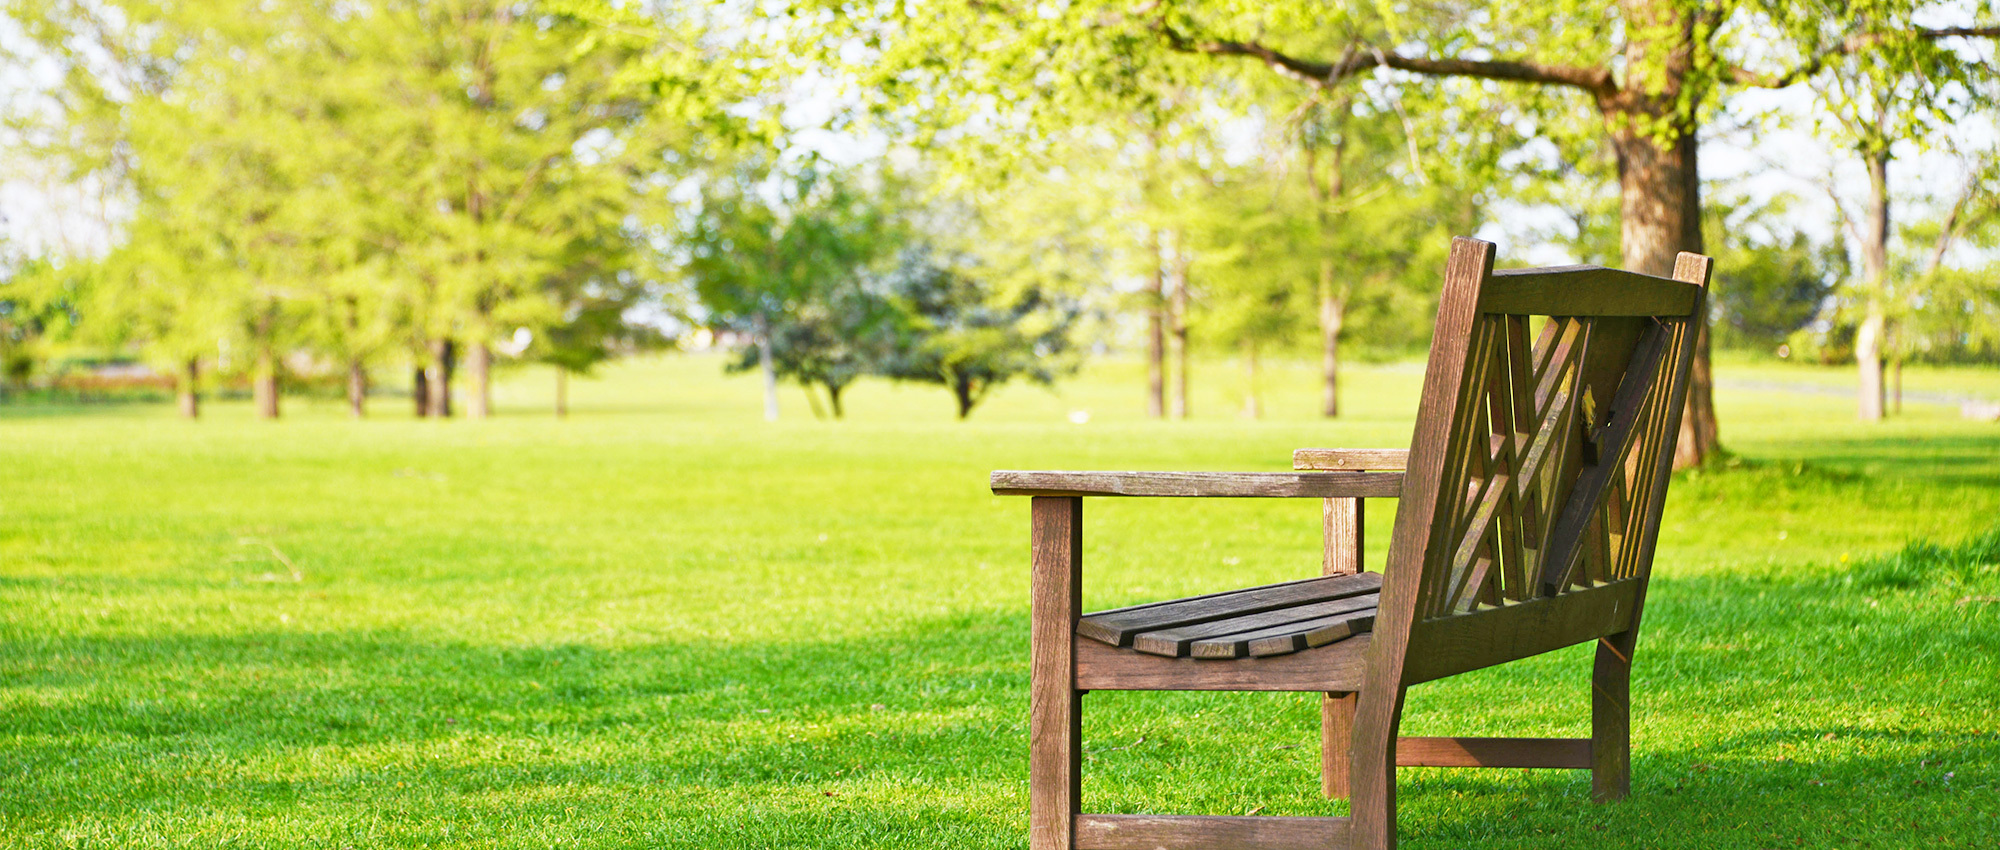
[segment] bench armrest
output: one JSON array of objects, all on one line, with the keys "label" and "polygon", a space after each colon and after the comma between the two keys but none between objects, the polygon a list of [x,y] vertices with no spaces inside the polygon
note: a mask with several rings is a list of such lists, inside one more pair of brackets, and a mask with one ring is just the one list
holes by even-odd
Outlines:
[{"label": "bench armrest", "polygon": [[997,495],[1059,496],[1064,497],[1101,496],[1172,497],[1284,497],[1339,498],[1393,497],[1398,496],[1403,478],[1402,473],[1367,473],[1354,471],[1269,473],[1241,472],[1117,472],[1075,471],[996,471],[991,474],[991,490]]},{"label": "bench armrest", "polygon": [[1409,451],[1405,449],[1304,448],[1296,450],[1293,455],[1294,468],[1301,470],[1356,471],[1363,470],[1389,470],[1400,471],[1406,469]]}]

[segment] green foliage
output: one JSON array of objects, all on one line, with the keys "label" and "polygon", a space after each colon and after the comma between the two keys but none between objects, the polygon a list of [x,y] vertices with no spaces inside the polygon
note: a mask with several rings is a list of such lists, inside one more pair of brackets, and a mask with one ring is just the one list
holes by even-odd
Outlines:
[{"label": "green foliage", "polygon": [[691,283],[703,314],[699,318],[711,326],[761,334],[835,288],[852,285],[894,250],[898,213],[857,183],[858,175],[825,172],[809,166],[792,176],[751,170],[721,175],[705,182],[698,211],[688,217],[688,228],[680,245],[680,273]]},{"label": "green foliage", "polygon": [[1706,230],[1716,236],[1710,242],[1718,273],[1711,285],[1714,345],[1772,352],[1817,318],[1847,271],[1847,255],[1839,243],[1819,243],[1802,231],[1783,224],[1793,200],[1782,196],[1762,203],[1724,198],[1709,204]]},{"label": "green foliage", "polygon": [[1932,362],[2000,364],[2000,262],[1980,268],[1940,268],[1919,279],[1921,295],[1911,306],[1917,308],[1900,313],[1896,329],[1898,346],[1905,356]]}]

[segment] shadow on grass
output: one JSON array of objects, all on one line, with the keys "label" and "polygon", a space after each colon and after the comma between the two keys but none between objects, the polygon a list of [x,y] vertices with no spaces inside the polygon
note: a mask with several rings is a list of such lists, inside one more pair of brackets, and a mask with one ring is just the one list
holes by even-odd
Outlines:
[{"label": "shadow on grass", "polygon": [[[118,844],[144,833],[167,845],[202,843],[218,823],[235,824],[256,844],[471,843],[522,846],[587,835],[600,846],[1011,847],[1021,844],[1025,820],[1026,622],[1016,612],[953,615],[862,637],[639,645],[485,646],[428,641],[404,634],[272,632],[105,637],[11,634],[0,640],[0,825],[11,835],[79,834]],[[1407,770],[1401,774],[1402,836],[1411,846],[1568,847],[1976,846],[2000,830],[1991,802],[2000,770],[2000,720],[1991,707],[1994,629],[1923,585],[1869,590],[1733,576],[1656,581],[1640,656],[1634,798],[1617,806],[1589,806],[1585,773]],[[1337,808],[1314,798],[1313,703],[1299,696],[1127,695],[1088,702],[1092,809],[1226,814],[1328,814]],[[1427,717],[1475,713],[1505,721],[1537,717],[1553,704],[1577,724],[1585,723],[1584,647],[1428,692]],[[1497,704],[1492,693],[1545,693],[1558,666],[1570,677],[1562,694]]]}]

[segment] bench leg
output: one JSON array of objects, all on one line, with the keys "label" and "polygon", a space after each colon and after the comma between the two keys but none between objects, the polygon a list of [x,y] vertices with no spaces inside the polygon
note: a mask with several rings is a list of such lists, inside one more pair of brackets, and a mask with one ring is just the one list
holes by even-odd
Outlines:
[{"label": "bench leg", "polygon": [[1081,499],[1069,497],[1035,497],[1032,501],[1030,755],[1030,850],[1074,850],[1075,817],[1080,809],[1081,730],[1080,723],[1081,696],[1075,686],[1075,625],[1080,615]]},{"label": "bench leg", "polygon": [[1396,810],[1395,789],[1396,749],[1404,689],[1399,686],[1361,693],[1356,705],[1354,729],[1351,741],[1350,804],[1352,828],[1352,849],[1357,850],[1394,850],[1396,843]]},{"label": "bench leg", "polygon": [[[1345,799],[1350,797],[1350,757],[1357,699],[1354,693],[1328,692],[1322,699],[1322,793],[1326,799]],[[1362,572],[1364,501],[1358,498],[1328,498],[1323,501],[1323,575],[1350,575]]]},{"label": "bench leg", "polygon": [[1630,678],[1632,650],[1637,633],[1629,631],[1599,639],[1592,678],[1592,730],[1591,747],[1592,799],[1598,803],[1624,799],[1630,792]]},{"label": "bench leg", "polygon": [[1326,799],[1347,799],[1350,795],[1350,755],[1357,697],[1355,693],[1329,692],[1322,697],[1322,793]]}]

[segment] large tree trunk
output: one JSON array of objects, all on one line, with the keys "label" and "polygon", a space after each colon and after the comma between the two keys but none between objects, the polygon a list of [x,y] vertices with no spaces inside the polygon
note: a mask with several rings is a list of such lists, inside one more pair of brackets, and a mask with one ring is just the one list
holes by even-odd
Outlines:
[{"label": "large tree trunk", "polygon": [[431,343],[432,362],[427,380],[429,414],[434,417],[449,418],[452,414],[450,392],[450,385],[455,366],[455,343],[448,339],[439,339]]},{"label": "large tree trunk", "polygon": [[[1621,189],[1621,244],[1624,266],[1631,271],[1670,277],[1679,251],[1703,252],[1696,129],[1690,121],[1672,142],[1661,144],[1636,125],[1646,122],[1641,116],[1613,116],[1612,137],[1618,160]],[[1694,317],[1700,326],[1676,451],[1675,469],[1698,466],[1718,448],[1718,429],[1712,394],[1713,379],[1710,366],[1708,316]]]},{"label": "large tree trunk", "polygon": [[755,318],[755,331],[759,353],[759,365],[762,382],[764,402],[764,417],[766,421],[774,422],[779,420],[779,413],[777,389],[769,319],[760,311]]},{"label": "large tree trunk", "polygon": [[842,385],[830,383],[826,385],[833,418],[837,420],[844,418],[844,411],[841,399],[841,395],[844,388]]},{"label": "large tree trunk", "polygon": [[253,376],[253,397],[256,414],[260,419],[275,419],[279,417],[279,406],[277,364],[277,358],[269,348],[265,347],[259,352]]},{"label": "large tree trunk", "polygon": [[412,396],[414,401],[414,410],[416,418],[427,418],[430,414],[428,379],[426,366],[420,365],[413,370]]},{"label": "large tree trunk", "polygon": [[188,419],[197,419],[199,414],[199,359],[190,357],[184,362],[182,372],[177,383],[177,399],[180,415]]},{"label": "large tree trunk", "polygon": [[490,347],[484,342],[476,342],[469,349],[468,366],[472,385],[468,413],[472,419],[485,419],[491,416],[491,378],[490,373],[492,356]]},{"label": "large tree trunk", "polygon": [[1883,419],[1885,395],[1883,376],[1883,346],[1887,320],[1883,297],[1886,290],[1890,221],[1888,201],[1888,150],[1884,148],[1865,152],[1870,184],[1866,223],[1860,246],[1864,272],[1865,298],[1865,314],[1856,335],[1855,356],[1859,370],[1858,415],[1862,421],[1874,422]]},{"label": "large tree trunk", "polygon": [[559,419],[566,418],[568,410],[567,397],[567,380],[568,370],[564,367],[558,365],[555,369],[555,383],[554,416]]},{"label": "large tree trunk", "polygon": [[350,360],[348,370],[347,393],[351,416],[357,419],[364,418],[367,389],[367,370],[361,359],[355,358]]},{"label": "large tree trunk", "polygon": [[1145,297],[1148,320],[1148,347],[1147,354],[1148,376],[1147,413],[1150,418],[1162,418],[1165,413],[1165,314],[1166,307],[1165,290],[1165,271],[1161,251],[1162,247],[1159,230],[1152,230],[1149,244],[1152,273]]},{"label": "large tree trunk", "polygon": [[1339,415],[1338,395],[1338,341],[1344,319],[1344,302],[1336,296],[1335,279],[1336,272],[1334,261],[1330,257],[1322,260],[1319,283],[1319,317],[1322,340],[1322,369],[1323,377],[1322,414],[1330,419]]},{"label": "large tree trunk", "polygon": [[1176,255],[1175,278],[1171,304],[1174,369],[1173,418],[1184,420],[1190,416],[1189,385],[1188,271],[1189,261],[1187,257]]}]

